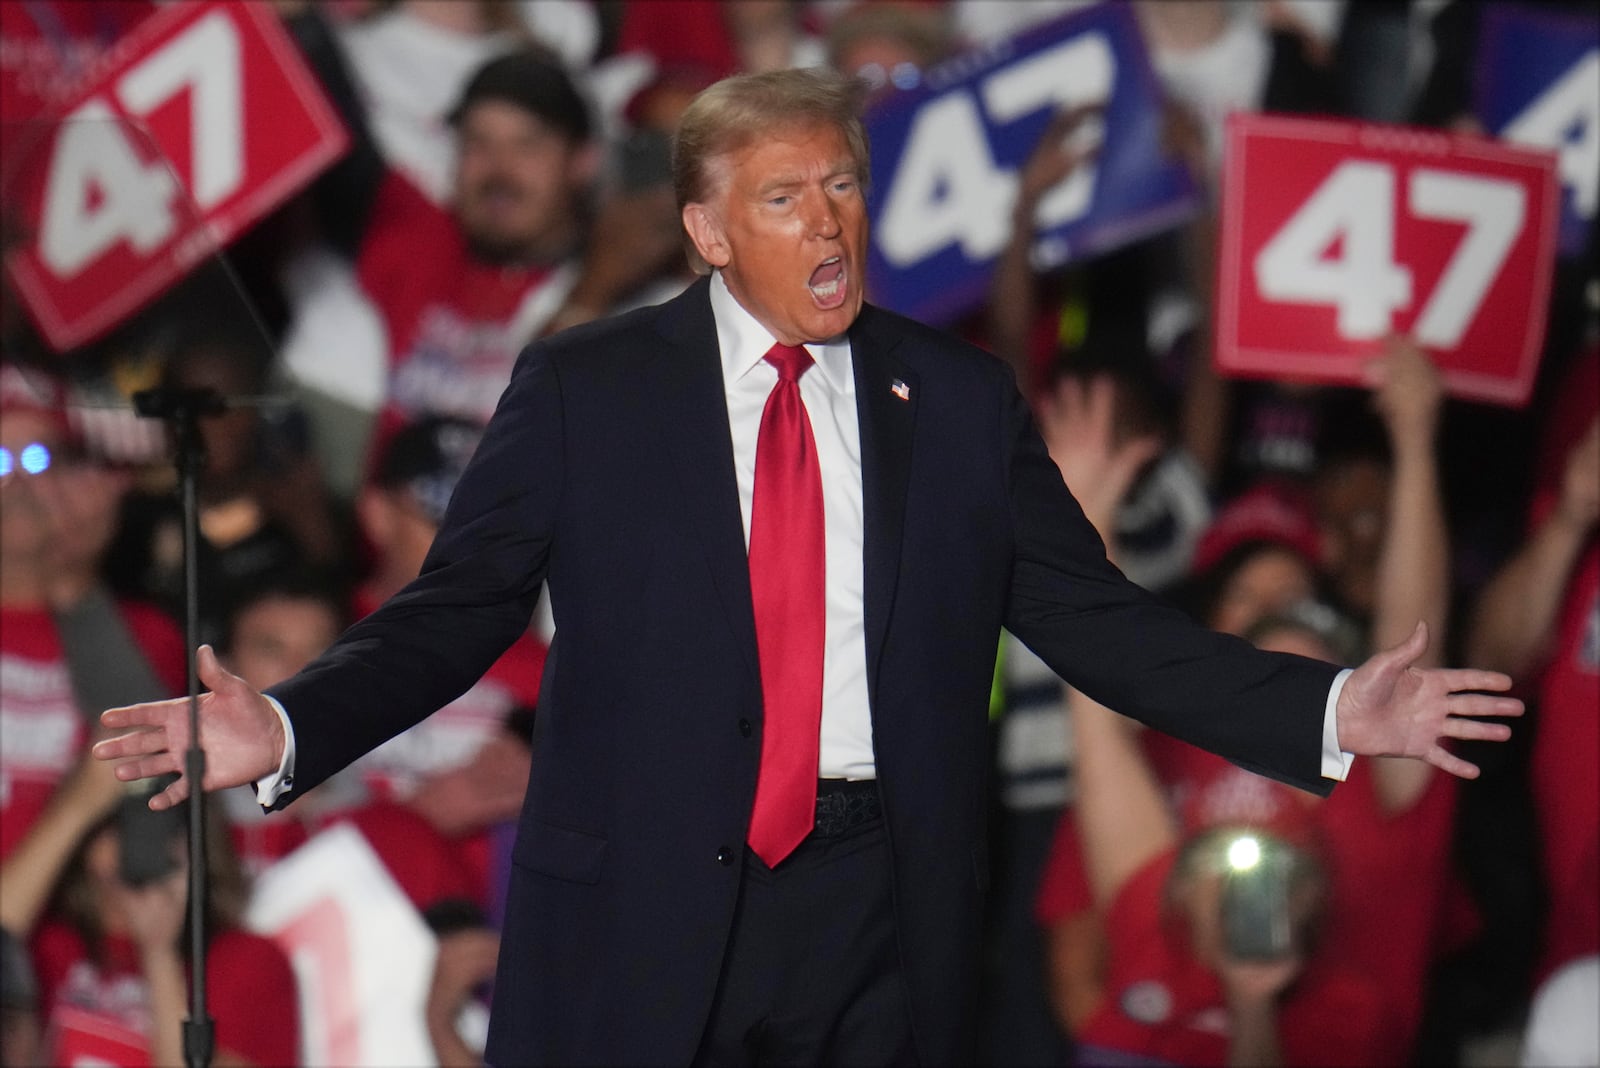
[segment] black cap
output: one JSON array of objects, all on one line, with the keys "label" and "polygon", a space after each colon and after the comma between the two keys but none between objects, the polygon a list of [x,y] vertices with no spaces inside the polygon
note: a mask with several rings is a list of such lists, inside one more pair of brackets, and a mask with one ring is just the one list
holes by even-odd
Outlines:
[{"label": "black cap", "polygon": [[591,131],[591,120],[587,104],[559,60],[544,51],[520,50],[493,58],[474,73],[448,117],[451,125],[458,125],[470,106],[484,100],[498,100],[520,107],[576,142],[588,141]]},{"label": "black cap", "polygon": [[373,483],[387,490],[409,492],[414,500],[435,523],[441,522],[452,493],[481,437],[482,426],[470,420],[436,415],[408,425],[394,432],[373,472]]}]

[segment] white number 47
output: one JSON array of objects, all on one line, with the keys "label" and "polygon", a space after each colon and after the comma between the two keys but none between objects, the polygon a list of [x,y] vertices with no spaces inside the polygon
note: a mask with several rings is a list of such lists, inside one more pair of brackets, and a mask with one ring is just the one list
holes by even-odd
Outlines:
[{"label": "white number 47", "polygon": [[[60,278],[72,277],[117,244],[124,241],[141,254],[151,253],[178,232],[173,203],[178,183],[161,161],[146,162],[107,100],[96,95],[69,114],[53,147],[41,223],[40,250],[44,263]],[[240,41],[227,14],[219,9],[203,17],[124,74],[114,87],[117,99],[128,114],[143,118],[188,90],[191,125],[191,184],[195,203],[203,212],[226,199],[240,187],[244,169]]]},{"label": "white number 47", "polygon": [[[1390,332],[1393,314],[1413,304],[1413,272],[1394,258],[1396,173],[1391,164],[1354,160],[1340,164],[1259,251],[1253,265],[1256,285],[1262,297],[1270,301],[1333,305],[1337,310],[1337,331],[1349,340],[1373,340]],[[1410,331],[1421,345],[1451,350],[1460,342],[1522,229],[1527,208],[1524,187],[1512,181],[1417,167],[1408,181],[1406,208],[1413,217],[1467,224],[1467,229]],[[1341,242],[1336,258],[1324,254],[1337,240]]]}]

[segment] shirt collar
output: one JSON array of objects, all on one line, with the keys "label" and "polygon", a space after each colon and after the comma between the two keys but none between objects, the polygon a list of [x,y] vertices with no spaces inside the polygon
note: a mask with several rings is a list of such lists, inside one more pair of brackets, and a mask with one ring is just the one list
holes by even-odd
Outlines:
[{"label": "shirt collar", "polygon": [[[713,271],[710,286],[710,300],[716,327],[725,384],[732,385],[760,363],[776,340],[765,327],[738,302],[729,289],[720,271]],[[831,390],[842,395],[854,392],[850,342],[846,333],[821,343],[804,345]]]}]

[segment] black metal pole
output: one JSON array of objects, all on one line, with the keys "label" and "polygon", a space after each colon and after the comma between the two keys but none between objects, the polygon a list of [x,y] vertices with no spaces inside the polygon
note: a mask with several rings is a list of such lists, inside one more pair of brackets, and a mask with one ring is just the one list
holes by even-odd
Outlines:
[{"label": "black metal pole", "polygon": [[189,1017],[183,1024],[183,1049],[187,1068],[210,1068],[214,1050],[214,1024],[208,1013],[206,989],[207,949],[205,926],[206,875],[209,869],[206,851],[204,788],[205,756],[199,740],[199,681],[196,655],[199,631],[198,524],[198,481],[205,454],[198,419],[224,410],[226,404],[214,390],[169,388],[141,391],[133,397],[139,415],[166,420],[174,429],[182,503],[185,586],[185,635],[189,708],[190,743],[183,760],[190,791],[188,812],[189,864],[190,992]]}]

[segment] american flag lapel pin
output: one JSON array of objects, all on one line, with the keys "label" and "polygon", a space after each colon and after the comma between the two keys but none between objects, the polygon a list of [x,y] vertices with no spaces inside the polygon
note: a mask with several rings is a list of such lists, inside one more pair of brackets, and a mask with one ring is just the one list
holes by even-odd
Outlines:
[{"label": "american flag lapel pin", "polygon": [[903,401],[909,401],[910,397],[910,387],[903,379],[895,378],[891,386],[891,392],[898,398]]}]

